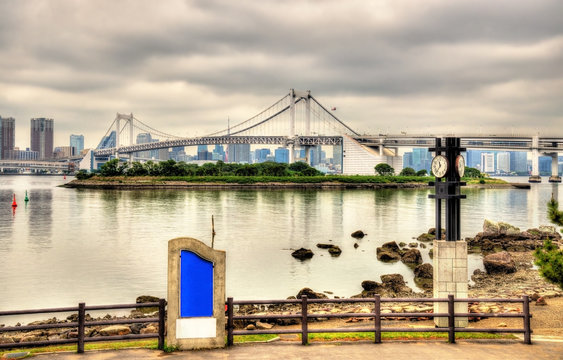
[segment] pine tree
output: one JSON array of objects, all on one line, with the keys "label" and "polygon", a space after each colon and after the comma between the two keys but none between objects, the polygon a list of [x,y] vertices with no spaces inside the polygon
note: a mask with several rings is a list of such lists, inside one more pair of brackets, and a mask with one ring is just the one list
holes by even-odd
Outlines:
[{"label": "pine tree", "polygon": [[[543,247],[536,248],[534,255],[536,259],[535,264],[539,266],[539,272],[546,280],[557,285],[563,289],[563,250],[561,250],[549,239],[544,241]],[[563,226],[563,212],[559,210],[557,201],[552,197],[548,204],[548,218],[554,225]]]}]

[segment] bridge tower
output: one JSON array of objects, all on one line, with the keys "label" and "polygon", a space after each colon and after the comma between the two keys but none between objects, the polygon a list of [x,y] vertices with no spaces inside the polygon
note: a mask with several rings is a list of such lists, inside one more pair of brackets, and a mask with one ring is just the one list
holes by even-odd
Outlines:
[{"label": "bridge tower", "polygon": [[541,182],[541,178],[539,172],[539,136],[535,134],[532,138],[532,147],[531,151],[532,155],[532,171],[528,181],[531,183],[539,183]]},{"label": "bridge tower", "polygon": [[[129,136],[128,142],[124,146],[134,145],[134,117],[132,113],[128,114],[130,115],[117,113],[115,121],[116,130],[115,128],[116,135],[115,140],[116,141],[114,154],[117,159],[119,150],[121,146],[121,138],[120,133],[128,127],[129,132]],[[130,163],[132,160],[132,154],[131,152],[129,159]],[[122,128],[121,120],[126,121]]]},{"label": "bridge tower", "polygon": [[[301,100],[305,100],[305,136],[311,136],[311,94],[310,90],[304,91],[297,91],[293,89],[290,89],[290,112],[289,137],[291,140],[297,136],[295,129],[295,106],[296,102]],[[290,151],[289,162],[292,163],[295,161],[295,155],[294,142],[289,143]],[[305,145],[305,153],[306,161],[309,165],[310,161],[310,147]]]}]

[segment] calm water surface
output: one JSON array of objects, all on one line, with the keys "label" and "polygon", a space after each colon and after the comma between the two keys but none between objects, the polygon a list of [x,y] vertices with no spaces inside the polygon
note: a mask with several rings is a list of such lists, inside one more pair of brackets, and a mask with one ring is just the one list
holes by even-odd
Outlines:
[{"label": "calm water surface", "polygon": [[[142,294],[166,297],[167,240],[186,235],[211,244],[211,215],[215,216],[215,248],[227,250],[227,295],[240,299],[273,299],[294,295],[305,286],[347,297],[361,292],[361,281],[368,279],[379,281],[382,274],[399,272],[414,288],[412,271],[402,263],[386,264],[376,260],[376,247],[387,241],[408,242],[434,225],[434,202],[428,198],[429,190],[341,190],[319,191],[286,190],[210,191],[164,190],[124,191],[64,189],[56,186],[72,180],[49,176],[0,176],[0,310],[71,306],[83,301],[89,304],[129,303]],[[468,199],[462,201],[462,237],[472,236],[481,229],[484,218],[508,222],[524,229],[546,224],[546,204],[552,193],[559,195],[561,186],[549,184],[544,178],[544,184],[532,185],[532,190],[510,189],[464,189]],[[316,253],[311,260],[300,262],[290,256],[291,249],[310,248]],[[341,257],[333,258],[315,246],[319,242],[339,245],[343,251]],[[359,228],[368,234],[355,250],[351,233]],[[470,272],[483,265],[478,256],[470,256]],[[10,205],[15,192],[19,207],[13,212]],[[429,262],[428,250],[421,249],[425,262]],[[26,189],[31,200],[26,205],[23,200]]]}]

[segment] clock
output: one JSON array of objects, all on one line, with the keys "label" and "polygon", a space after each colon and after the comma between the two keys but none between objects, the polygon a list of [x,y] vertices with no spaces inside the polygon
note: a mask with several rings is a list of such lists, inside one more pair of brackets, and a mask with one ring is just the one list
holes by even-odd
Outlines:
[{"label": "clock", "polygon": [[437,178],[441,178],[445,176],[447,172],[449,167],[449,163],[446,157],[442,155],[438,155],[433,158],[431,165],[431,168],[432,172]]},{"label": "clock", "polygon": [[462,155],[458,155],[456,158],[456,161],[455,166],[460,178],[464,176],[465,166],[465,160],[463,156]]}]

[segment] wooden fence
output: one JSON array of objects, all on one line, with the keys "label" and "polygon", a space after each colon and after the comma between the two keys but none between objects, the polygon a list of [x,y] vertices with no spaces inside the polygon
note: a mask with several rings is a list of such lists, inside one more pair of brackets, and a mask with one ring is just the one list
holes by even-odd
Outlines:
[{"label": "wooden fence", "polygon": [[[530,325],[529,297],[525,295],[520,299],[485,299],[457,298],[450,294],[447,298],[381,298],[378,294],[373,298],[341,299],[309,299],[303,295],[301,299],[273,300],[254,300],[234,301],[232,297],[227,299],[227,342],[229,346],[233,345],[233,335],[265,334],[301,334],[302,345],[308,344],[308,333],[338,333],[361,332],[373,332],[375,336],[375,343],[381,343],[381,333],[386,332],[447,332],[449,343],[455,343],[455,332],[504,333],[524,333],[524,343],[531,344],[531,335],[532,331]],[[509,303],[522,303],[522,312],[516,313],[454,313],[455,302],[466,303],[492,302]],[[502,318],[523,318],[523,328],[463,328],[455,327],[455,317]],[[381,303],[414,303],[443,302],[448,303],[448,313],[381,313]],[[280,315],[234,315],[234,305],[240,305],[270,305],[301,304],[301,314]],[[234,330],[234,320],[276,320],[279,319],[301,319],[301,329],[249,330]],[[309,329],[308,320],[314,318],[349,318],[351,317],[368,317],[374,319],[373,327],[349,328],[335,328]],[[448,327],[440,328],[433,327],[423,328],[408,328],[382,327],[382,319],[399,317],[410,318],[429,317],[427,318],[448,317]],[[372,313],[347,313],[325,314],[308,314],[308,304],[325,304],[327,303],[371,303],[374,307]]]},{"label": "wooden fence", "polygon": [[[0,317],[5,316],[37,314],[60,313],[77,312],[77,321],[73,322],[50,324],[20,326],[0,327],[0,333],[15,332],[49,329],[65,328],[76,329],[77,333],[77,338],[48,340],[44,341],[25,342],[0,344],[0,349],[13,348],[21,348],[67,344],[77,344],[77,353],[84,353],[84,344],[88,342],[94,342],[139,339],[158,338],[158,349],[164,349],[165,320],[165,311],[166,303],[165,299],[160,299],[159,302],[113,305],[87,306],[83,303],[78,304],[78,307],[72,307],[28,310],[0,311]],[[117,325],[141,323],[148,323],[151,322],[157,322],[159,326],[157,334],[133,334],[110,336],[85,337],[85,329],[88,327],[106,325]],[[149,318],[104,320],[98,321],[86,321],[86,311],[109,310],[136,308],[149,308],[152,307],[158,308],[158,317]]]}]

